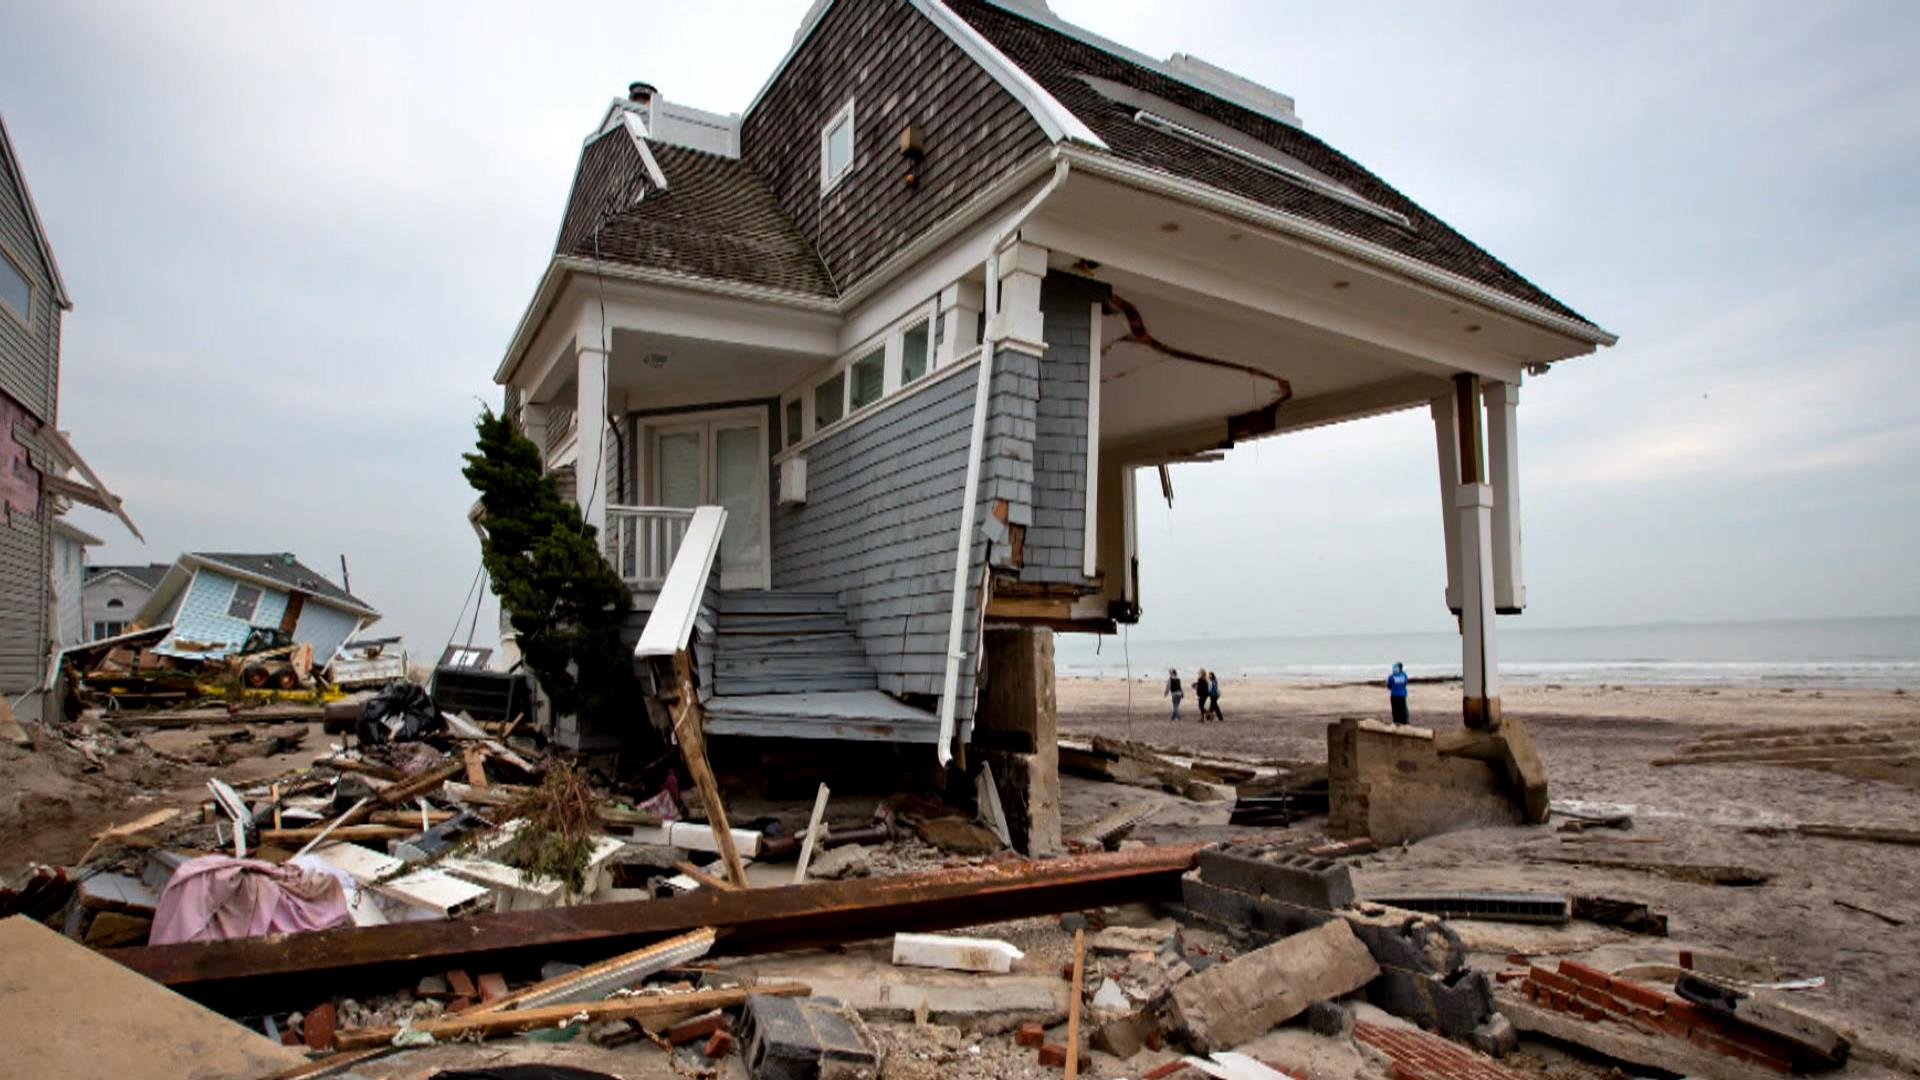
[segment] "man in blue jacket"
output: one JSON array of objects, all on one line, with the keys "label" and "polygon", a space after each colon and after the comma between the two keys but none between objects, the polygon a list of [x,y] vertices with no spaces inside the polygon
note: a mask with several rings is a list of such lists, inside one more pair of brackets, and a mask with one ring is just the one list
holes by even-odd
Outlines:
[{"label": "man in blue jacket", "polygon": [[1408,679],[1401,662],[1395,662],[1387,682],[1389,690],[1393,722],[1397,725],[1405,725],[1409,723],[1408,696]]}]

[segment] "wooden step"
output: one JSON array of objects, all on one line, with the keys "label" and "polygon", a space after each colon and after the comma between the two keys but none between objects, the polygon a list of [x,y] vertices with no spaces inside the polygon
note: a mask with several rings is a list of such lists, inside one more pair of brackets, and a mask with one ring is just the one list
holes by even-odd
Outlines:
[{"label": "wooden step", "polygon": [[837,594],[823,592],[753,591],[720,592],[718,606],[722,614],[806,614],[839,613],[841,609]]},{"label": "wooden step", "polygon": [[869,671],[821,672],[780,676],[725,676],[716,672],[714,686],[715,695],[775,695],[830,691],[877,690],[877,677]]},{"label": "wooden step", "polygon": [[759,635],[793,635],[819,633],[851,632],[851,626],[844,615],[836,612],[831,614],[785,615],[763,615],[721,614],[717,626],[717,631],[722,640],[732,636]]}]

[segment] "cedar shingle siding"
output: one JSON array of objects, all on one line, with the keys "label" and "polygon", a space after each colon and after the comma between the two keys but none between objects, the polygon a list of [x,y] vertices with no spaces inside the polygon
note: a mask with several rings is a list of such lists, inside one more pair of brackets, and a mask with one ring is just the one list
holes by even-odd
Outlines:
[{"label": "cedar shingle siding", "polygon": [[[946,0],[947,4],[1104,140],[1114,156],[1218,189],[1326,225],[1348,235],[1460,275],[1512,297],[1584,322],[1578,315],[1411,201],[1378,177],[1312,135],[1208,94],[979,0]],[[1371,214],[1288,181],[1268,171],[1134,122],[1134,108],[1107,99],[1081,78],[1082,73],[1120,83],[1192,110],[1286,153],[1375,204],[1407,216],[1414,229],[1403,230]]]},{"label": "cedar shingle siding", "polygon": [[1041,293],[1047,354],[1039,363],[1038,396],[1034,403],[1033,470],[1031,522],[1025,536],[1020,576],[1023,581],[1083,584],[1088,437],[1089,358],[1093,332],[1091,305],[1107,296],[1108,287],[1102,283],[1052,271],[1044,280]]},{"label": "cedar shingle siding", "polygon": [[[842,292],[1024,159],[1047,148],[1048,138],[1022,106],[905,0],[839,0],[832,5],[762,99],[743,120],[741,143],[744,159],[767,180],[782,207],[819,253]],[[820,191],[820,130],[850,99],[854,102],[855,134],[852,171],[824,198]],[[923,128],[926,152],[917,188],[901,182],[908,169],[897,149],[900,131],[911,124]]]}]

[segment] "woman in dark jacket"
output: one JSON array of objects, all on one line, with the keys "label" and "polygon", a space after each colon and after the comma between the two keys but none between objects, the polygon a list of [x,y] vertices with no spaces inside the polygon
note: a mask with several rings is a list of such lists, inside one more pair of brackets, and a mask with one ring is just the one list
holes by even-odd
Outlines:
[{"label": "woman in dark jacket", "polygon": [[1179,712],[1184,693],[1182,685],[1176,669],[1170,669],[1168,680],[1163,695],[1171,698],[1171,713],[1170,720],[1179,721]]}]

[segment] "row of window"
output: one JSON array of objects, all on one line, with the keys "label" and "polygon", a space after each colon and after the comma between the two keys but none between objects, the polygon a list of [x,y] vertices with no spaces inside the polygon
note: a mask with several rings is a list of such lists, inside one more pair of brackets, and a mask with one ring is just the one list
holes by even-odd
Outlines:
[{"label": "row of window", "polygon": [[123,621],[97,621],[92,624],[90,640],[101,640],[106,638],[115,637],[126,632],[128,624]]},{"label": "row of window", "polygon": [[783,400],[783,447],[788,447],[868,407],[925,376],[934,366],[933,310],[923,309],[885,333],[878,341],[858,351],[801,386],[790,390]]}]

